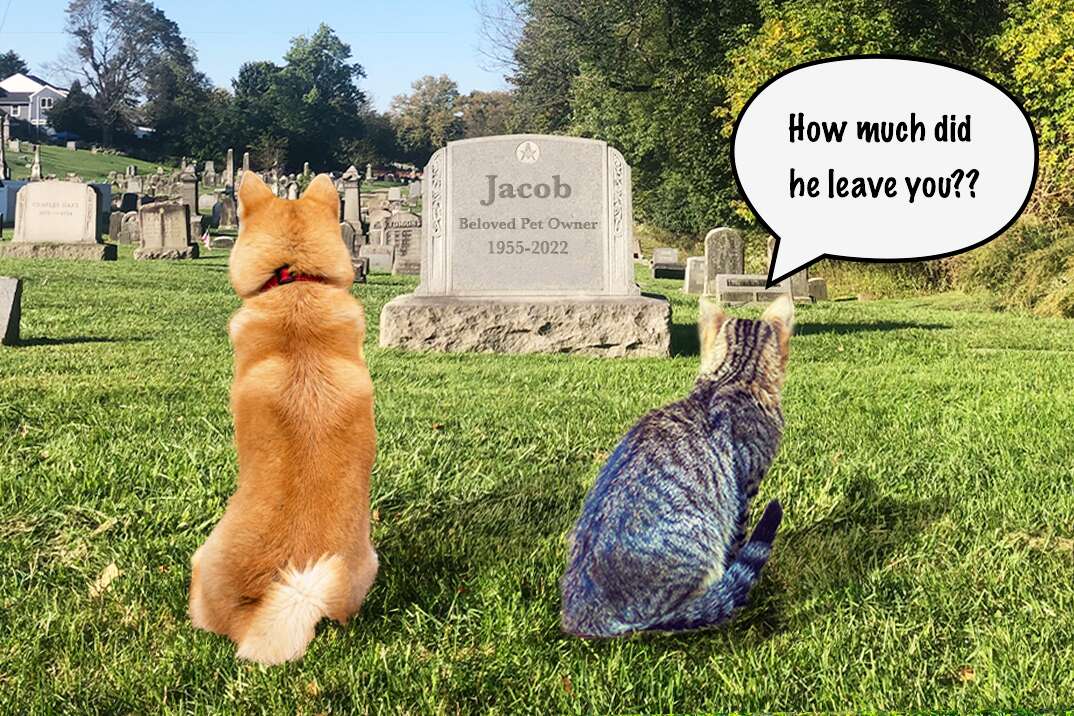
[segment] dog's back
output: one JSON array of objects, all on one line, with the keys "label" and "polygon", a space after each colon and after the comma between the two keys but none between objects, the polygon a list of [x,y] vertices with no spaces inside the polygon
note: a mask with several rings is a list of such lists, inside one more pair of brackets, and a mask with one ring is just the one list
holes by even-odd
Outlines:
[{"label": "dog's back", "polygon": [[190,609],[194,625],[230,636],[239,646],[239,656],[264,663],[276,663],[303,655],[315,625],[324,615],[343,622],[358,609],[375,576],[378,562],[369,539],[368,481],[375,454],[372,385],[363,359],[364,319],[361,307],[348,292],[353,272],[338,229],[338,196],[328,177],[318,177],[297,203],[275,199],[256,175],[248,174],[240,191],[241,234],[231,258],[231,281],[244,303],[228,327],[235,352],[235,379],[231,398],[239,457],[239,485],[221,522],[194,557]]}]

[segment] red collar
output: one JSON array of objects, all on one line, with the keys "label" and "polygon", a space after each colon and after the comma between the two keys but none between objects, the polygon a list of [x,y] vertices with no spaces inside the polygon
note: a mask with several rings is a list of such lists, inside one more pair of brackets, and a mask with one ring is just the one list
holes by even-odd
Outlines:
[{"label": "red collar", "polygon": [[286,265],[275,270],[273,276],[261,287],[260,292],[262,293],[278,286],[289,284],[295,282],[314,282],[327,283],[326,279],[322,277],[292,272]]}]

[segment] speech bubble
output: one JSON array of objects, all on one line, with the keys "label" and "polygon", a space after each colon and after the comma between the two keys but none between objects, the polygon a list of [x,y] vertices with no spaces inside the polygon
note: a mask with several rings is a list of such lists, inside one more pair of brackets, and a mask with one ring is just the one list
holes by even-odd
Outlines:
[{"label": "speech bubble", "polygon": [[1027,113],[1005,89],[974,72],[937,61],[894,55],[868,55],[832,58],[799,65],[770,79],[751,97],[736,120],[732,137],[732,169],[740,192],[761,224],[776,238],[768,276],[769,286],[824,258],[871,262],[919,261],[950,256],[981,246],[1005,231],[1024,210],[1032,193],[1038,169],[1037,137]]}]

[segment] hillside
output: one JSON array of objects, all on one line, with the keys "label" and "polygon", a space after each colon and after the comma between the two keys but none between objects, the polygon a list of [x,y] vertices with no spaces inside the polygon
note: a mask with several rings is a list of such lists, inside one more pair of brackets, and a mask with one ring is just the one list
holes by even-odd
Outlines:
[{"label": "hillside", "polygon": [[[42,173],[46,175],[53,174],[61,178],[71,171],[88,181],[105,179],[111,171],[123,172],[130,163],[137,167],[140,174],[154,173],[157,169],[157,164],[118,154],[94,153],[88,150],[69,150],[64,147],[41,144]],[[29,177],[33,157],[32,144],[24,141],[22,147],[24,151],[17,153],[8,151],[6,155],[13,179],[25,179]]]}]

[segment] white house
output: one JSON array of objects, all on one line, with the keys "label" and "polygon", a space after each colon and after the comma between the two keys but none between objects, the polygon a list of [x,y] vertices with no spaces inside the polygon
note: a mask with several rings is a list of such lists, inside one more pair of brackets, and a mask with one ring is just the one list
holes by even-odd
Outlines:
[{"label": "white house", "polygon": [[37,127],[47,126],[49,112],[57,100],[67,96],[68,90],[50,83],[36,76],[21,73],[17,73],[0,81],[0,108],[13,118]]}]

